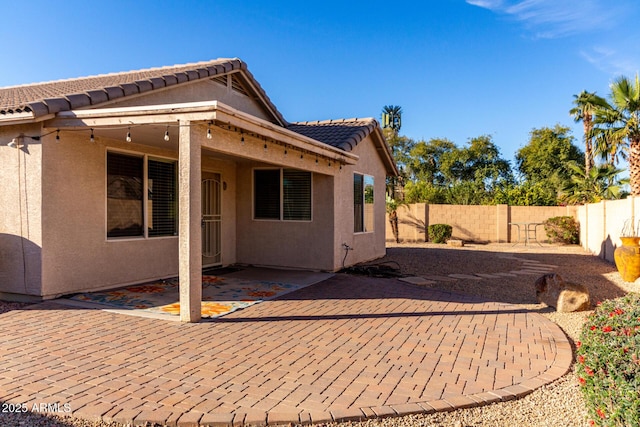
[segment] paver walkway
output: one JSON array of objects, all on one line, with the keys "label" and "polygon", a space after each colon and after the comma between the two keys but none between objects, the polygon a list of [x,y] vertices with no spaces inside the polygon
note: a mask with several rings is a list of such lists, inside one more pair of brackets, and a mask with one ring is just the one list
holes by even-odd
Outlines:
[{"label": "paver walkway", "polygon": [[569,342],[558,326],[538,314],[524,311],[512,305],[478,301],[473,298],[419,287],[395,279],[373,279],[339,274],[329,280],[207,323],[187,324],[64,306],[51,301],[0,315],[0,402],[31,405],[38,402],[67,404],[76,417],[142,425],[146,422],[173,425],[256,425],[340,421],[469,407],[521,396],[567,373],[573,356]]}]

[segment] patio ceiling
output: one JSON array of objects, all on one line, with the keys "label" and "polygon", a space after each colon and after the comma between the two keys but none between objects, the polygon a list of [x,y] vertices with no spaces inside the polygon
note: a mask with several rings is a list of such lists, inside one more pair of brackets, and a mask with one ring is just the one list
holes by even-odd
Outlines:
[{"label": "patio ceiling", "polygon": [[[240,111],[216,101],[190,103],[67,111],[60,112],[52,119],[45,121],[44,126],[50,131],[85,131],[89,140],[91,129],[95,137],[105,137],[117,139],[124,139],[130,130],[132,139],[140,143],[168,149],[175,149],[180,129],[180,122],[188,121],[202,128],[203,146],[208,146],[206,138],[207,127],[218,127],[229,132],[242,133],[248,137],[259,138],[294,149],[344,164],[356,164],[358,156]],[[169,141],[165,141],[165,131],[169,136]]]}]

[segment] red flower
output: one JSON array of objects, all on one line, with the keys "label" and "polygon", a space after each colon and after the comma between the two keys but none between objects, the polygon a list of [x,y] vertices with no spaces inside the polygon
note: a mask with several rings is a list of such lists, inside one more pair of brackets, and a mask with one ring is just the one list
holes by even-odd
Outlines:
[{"label": "red flower", "polygon": [[580,384],[584,386],[586,383],[586,379],[582,377],[579,377],[578,380]]},{"label": "red flower", "polygon": [[603,410],[599,408],[596,412],[600,418],[605,418],[605,414]]},{"label": "red flower", "polygon": [[602,328],[602,332],[610,332],[612,331],[612,327],[608,325]]},{"label": "red flower", "polygon": [[589,423],[589,424],[593,426],[594,424],[595,426],[595,421],[594,420],[590,420]]},{"label": "red flower", "polygon": [[590,328],[591,331],[594,331],[598,328],[594,325],[592,325]]},{"label": "red flower", "polygon": [[580,348],[582,344],[581,341],[578,341],[574,344],[576,344],[576,348]]},{"label": "red flower", "polygon": [[583,355],[579,355],[577,359],[580,364],[584,364],[585,359]]},{"label": "red flower", "polygon": [[589,367],[585,367],[585,371],[587,375],[592,376],[594,375],[594,371],[590,368]]}]

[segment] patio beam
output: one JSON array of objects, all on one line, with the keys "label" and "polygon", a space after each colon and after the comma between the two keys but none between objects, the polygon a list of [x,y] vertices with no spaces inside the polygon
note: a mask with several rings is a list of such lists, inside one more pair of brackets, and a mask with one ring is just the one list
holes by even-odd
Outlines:
[{"label": "patio beam", "polygon": [[199,143],[191,138],[191,128],[189,120],[181,120],[179,136],[179,159],[178,163],[179,173],[179,278],[180,312],[180,320],[184,322],[199,322],[201,318],[202,288],[202,261],[201,218],[202,214],[201,205],[201,148]]}]

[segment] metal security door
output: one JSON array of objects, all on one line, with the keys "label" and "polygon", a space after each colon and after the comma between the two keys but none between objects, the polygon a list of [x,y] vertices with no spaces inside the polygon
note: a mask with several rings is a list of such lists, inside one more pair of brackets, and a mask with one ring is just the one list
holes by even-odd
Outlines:
[{"label": "metal security door", "polygon": [[221,224],[222,218],[221,211],[221,189],[220,174],[208,174],[202,182],[202,262],[203,266],[207,266],[216,265],[221,263]]}]

